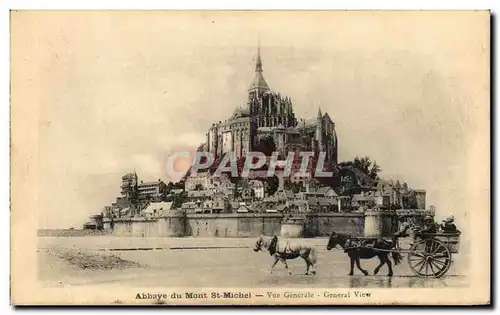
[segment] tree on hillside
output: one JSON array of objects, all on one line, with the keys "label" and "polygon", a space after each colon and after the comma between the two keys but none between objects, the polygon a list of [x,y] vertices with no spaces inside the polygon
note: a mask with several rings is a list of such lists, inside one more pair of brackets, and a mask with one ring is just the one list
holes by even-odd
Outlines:
[{"label": "tree on hillside", "polygon": [[377,179],[378,178],[378,174],[381,170],[380,166],[375,162],[377,161],[371,161],[370,157],[367,156],[363,157],[358,157],[358,156],[354,158],[353,162],[353,166],[354,166],[362,171],[373,179]]},{"label": "tree on hillside", "polygon": [[275,174],[273,177],[267,178],[267,186],[268,184],[267,191],[268,195],[271,196],[278,190],[279,186],[279,180],[277,176]]},{"label": "tree on hillside", "polygon": [[378,179],[378,173],[381,172],[381,169],[379,165],[374,160],[374,164],[373,164],[369,174],[370,177],[376,180]]}]

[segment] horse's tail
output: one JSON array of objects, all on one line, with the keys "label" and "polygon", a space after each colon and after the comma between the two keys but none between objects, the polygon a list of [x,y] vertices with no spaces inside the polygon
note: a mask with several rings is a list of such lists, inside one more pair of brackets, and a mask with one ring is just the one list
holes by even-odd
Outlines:
[{"label": "horse's tail", "polygon": [[403,258],[401,254],[397,252],[392,252],[392,258],[394,261],[395,265],[397,265],[401,262]]}]

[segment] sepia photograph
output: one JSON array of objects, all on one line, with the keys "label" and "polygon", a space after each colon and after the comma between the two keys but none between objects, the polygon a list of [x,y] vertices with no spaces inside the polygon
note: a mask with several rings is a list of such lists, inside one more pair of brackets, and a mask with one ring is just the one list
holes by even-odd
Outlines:
[{"label": "sepia photograph", "polygon": [[490,305],[490,287],[490,38],[491,16],[487,11],[16,11],[10,12],[11,112],[11,298],[13,305]]}]

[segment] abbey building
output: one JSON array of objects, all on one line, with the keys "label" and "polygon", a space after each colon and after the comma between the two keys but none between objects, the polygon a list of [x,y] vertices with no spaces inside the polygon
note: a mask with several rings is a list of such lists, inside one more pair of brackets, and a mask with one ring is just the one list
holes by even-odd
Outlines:
[{"label": "abbey building", "polygon": [[323,114],[319,108],[316,118],[310,119],[297,119],[294,113],[292,98],[271,90],[263,76],[263,67],[259,49],[258,49],[255,68],[255,76],[248,89],[248,98],[244,106],[236,108],[233,114],[225,121],[212,124],[206,136],[206,142],[203,147],[216,157],[220,157],[227,152],[234,151],[237,158],[245,156],[248,151],[260,151],[263,146],[272,147],[273,151],[277,151],[280,155],[286,157],[287,152],[313,151],[317,152],[322,151],[326,152],[327,162],[332,166],[337,164],[338,141],[334,123],[327,113]]}]

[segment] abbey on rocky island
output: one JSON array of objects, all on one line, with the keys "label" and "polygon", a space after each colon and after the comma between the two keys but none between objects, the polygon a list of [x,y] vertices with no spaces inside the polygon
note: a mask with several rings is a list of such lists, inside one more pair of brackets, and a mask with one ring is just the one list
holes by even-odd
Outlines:
[{"label": "abbey on rocky island", "polygon": [[248,98],[244,106],[236,108],[230,118],[222,122],[214,123],[210,128],[206,136],[206,141],[199,149],[212,153],[217,159],[227,152],[234,151],[237,158],[244,157],[249,151],[257,151],[264,145],[270,146],[281,156],[286,157],[288,152],[299,152],[304,151],[325,152],[327,166],[332,167],[337,164],[338,140],[335,128],[335,124],[327,113],[323,113],[318,109],[317,117],[312,119],[296,119],[291,98],[271,90],[263,76],[263,70],[260,49],[258,47],[255,69],[255,76],[248,90]]}]

